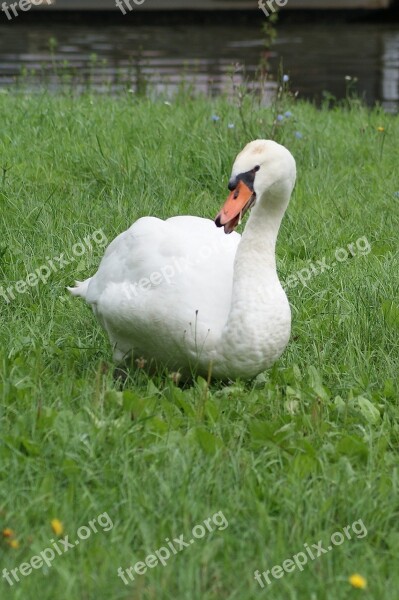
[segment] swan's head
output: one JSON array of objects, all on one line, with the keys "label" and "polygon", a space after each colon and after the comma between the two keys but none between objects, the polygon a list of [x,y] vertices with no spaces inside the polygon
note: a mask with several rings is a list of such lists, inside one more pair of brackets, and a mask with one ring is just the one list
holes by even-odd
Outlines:
[{"label": "swan's head", "polygon": [[251,142],[240,152],[234,163],[228,187],[231,192],[215,220],[215,224],[219,227],[224,226],[225,233],[231,233],[238,224],[243,214],[256,204],[260,204],[277,206],[284,213],[296,180],[296,166],[294,158],[285,147],[271,140],[256,140]]}]

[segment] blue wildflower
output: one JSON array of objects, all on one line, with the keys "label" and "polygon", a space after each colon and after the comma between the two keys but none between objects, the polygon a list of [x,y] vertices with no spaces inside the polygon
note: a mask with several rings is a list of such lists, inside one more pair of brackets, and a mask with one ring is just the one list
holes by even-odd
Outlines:
[{"label": "blue wildflower", "polygon": [[302,133],[298,131],[295,132],[295,137],[298,139],[302,139],[303,137]]},{"label": "blue wildflower", "polygon": [[220,120],[220,117],[216,115],[212,115],[211,120],[212,118],[212,121],[216,122]]},{"label": "blue wildflower", "polygon": [[286,111],[284,116],[287,118],[289,118],[293,116],[291,112],[290,111]]},{"label": "blue wildflower", "polygon": [[229,123],[228,126],[229,129],[231,129],[235,128],[235,124],[233,123]]},{"label": "blue wildflower", "polygon": [[279,123],[280,122],[284,120],[284,116],[280,114],[278,114],[276,119]]},{"label": "blue wildflower", "polygon": [[284,74],[282,80],[285,84],[286,83],[289,81],[289,76],[286,74]]}]

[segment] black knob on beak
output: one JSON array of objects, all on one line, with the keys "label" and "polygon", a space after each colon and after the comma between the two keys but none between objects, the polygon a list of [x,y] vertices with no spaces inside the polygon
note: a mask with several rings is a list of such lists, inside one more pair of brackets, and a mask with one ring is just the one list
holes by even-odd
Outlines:
[{"label": "black knob on beak", "polygon": [[228,185],[228,189],[231,191],[232,191],[237,187],[238,183],[237,177],[232,177],[229,181]]}]

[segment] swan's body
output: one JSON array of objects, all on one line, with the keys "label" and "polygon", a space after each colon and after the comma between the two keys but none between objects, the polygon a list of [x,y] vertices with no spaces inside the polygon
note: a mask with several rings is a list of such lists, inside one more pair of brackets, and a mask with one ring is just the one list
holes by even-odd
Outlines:
[{"label": "swan's body", "polygon": [[[71,290],[73,294],[84,297],[107,332],[114,349],[114,359],[119,363],[133,353],[134,357],[186,374],[197,373],[223,378],[252,377],[271,365],[282,353],[288,342],[290,331],[290,308],[276,272],[275,244],[279,227],[295,181],[295,161],[287,150],[274,142],[256,141],[248,145],[238,157],[233,168],[233,179],[241,182],[240,175],[254,170],[251,203],[256,195],[256,201],[242,237],[236,233],[227,235],[210,220],[187,216],[175,217],[164,221],[151,217],[141,218],[113,241],[107,249],[98,271],[94,276]],[[237,222],[239,196],[238,200],[230,198],[230,204],[237,213],[232,219],[229,212],[220,213],[217,224],[229,232]]]}]

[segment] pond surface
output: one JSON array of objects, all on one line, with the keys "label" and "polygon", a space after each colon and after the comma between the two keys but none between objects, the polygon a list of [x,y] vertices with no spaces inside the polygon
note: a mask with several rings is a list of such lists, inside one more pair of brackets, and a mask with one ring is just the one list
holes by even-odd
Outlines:
[{"label": "pond surface", "polygon": [[[231,66],[236,63],[243,64],[248,79],[255,78],[258,65],[265,53],[262,29],[263,17],[261,11],[249,22],[238,22],[202,24],[195,23],[153,26],[133,23],[121,24],[99,21],[74,24],[57,21],[24,23],[25,15],[20,14],[18,23],[0,24],[0,87],[13,85],[22,68],[34,69],[36,74],[29,81],[34,87],[39,81],[39,71],[52,73],[49,40],[51,36],[57,39],[56,61],[68,61],[69,69],[79,74],[76,80],[90,77],[93,85],[114,88],[129,84],[135,89],[138,79],[150,81],[157,91],[174,90],[182,78],[193,83],[196,89],[214,94],[227,88],[231,79]],[[346,85],[345,76],[358,77],[357,90],[364,94],[369,105],[379,100],[387,110],[396,111],[399,104],[399,25],[395,23],[326,21],[290,19],[277,25],[278,36],[268,56],[272,72],[276,73],[281,62],[285,72],[290,73],[292,86],[303,97],[321,99],[325,90],[339,98],[345,97]]]}]

